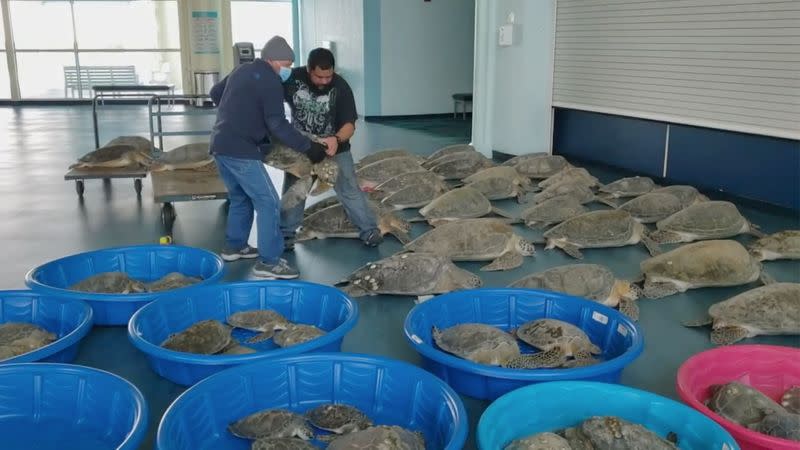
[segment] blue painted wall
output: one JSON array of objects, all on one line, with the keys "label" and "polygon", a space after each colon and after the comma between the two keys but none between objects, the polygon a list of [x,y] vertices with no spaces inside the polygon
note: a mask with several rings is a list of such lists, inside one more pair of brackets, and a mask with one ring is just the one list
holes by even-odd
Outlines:
[{"label": "blue painted wall", "polygon": [[554,117],[554,153],[594,161],[651,176],[661,178],[664,172],[667,125],[669,125],[669,143],[666,164],[666,182],[691,184],[703,190],[718,191],[791,209],[800,210],[800,141],[674,124],[568,109],[556,109]]}]

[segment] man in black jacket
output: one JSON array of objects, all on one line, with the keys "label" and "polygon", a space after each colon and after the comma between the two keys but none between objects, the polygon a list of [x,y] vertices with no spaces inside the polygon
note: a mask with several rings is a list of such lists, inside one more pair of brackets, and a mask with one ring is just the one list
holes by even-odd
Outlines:
[{"label": "man in black jacket", "polygon": [[[369,207],[365,194],[359,188],[350,149],[349,140],[355,132],[355,123],[358,117],[353,94],[349,85],[342,77],[335,73],[335,62],[333,54],[328,49],[318,48],[311,51],[308,57],[307,66],[293,69],[290,78],[284,83],[285,99],[291,107],[293,124],[299,129],[318,136],[334,136],[338,143],[338,149],[333,157],[340,169],[334,189],[349,219],[359,230],[359,237],[367,246],[376,246],[382,242],[383,238],[377,226],[375,215]],[[295,233],[302,221],[305,202],[295,207],[287,210],[282,209],[281,228],[285,241],[285,247],[290,250],[293,246]],[[287,173],[284,179],[283,193],[288,190],[297,178]]]},{"label": "man in black jacket", "polygon": [[[281,257],[284,250],[279,225],[279,198],[263,165],[262,147],[272,141],[273,137],[299,152],[306,153],[311,160],[317,162],[325,158],[325,145],[314,142],[301,134],[287,121],[284,114],[282,80],[288,79],[295,54],[283,38],[275,35],[262,49],[260,58],[239,66],[211,89],[210,96],[219,109],[210,140],[210,152],[214,157],[221,177],[226,186],[230,203],[226,231],[226,244],[220,256],[226,261],[260,257],[253,270],[255,276],[289,279],[299,277],[299,272]],[[258,250],[247,245],[255,210],[257,215]],[[335,149],[337,143],[334,137],[324,142]]]}]

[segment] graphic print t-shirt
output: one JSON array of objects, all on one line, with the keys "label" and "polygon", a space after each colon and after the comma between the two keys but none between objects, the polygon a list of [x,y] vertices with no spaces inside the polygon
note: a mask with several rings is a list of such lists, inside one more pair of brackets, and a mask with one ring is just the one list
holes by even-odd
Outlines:
[{"label": "graphic print t-shirt", "polygon": [[[357,113],[352,90],[346,81],[336,74],[330,84],[322,89],[317,89],[311,81],[306,66],[293,68],[291,77],[285,82],[285,99],[291,108],[293,124],[299,129],[322,137],[333,136],[345,123],[354,123],[357,119]],[[344,142],[339,145],[339,152],[347,151],[351,148],[349,142]]]}]

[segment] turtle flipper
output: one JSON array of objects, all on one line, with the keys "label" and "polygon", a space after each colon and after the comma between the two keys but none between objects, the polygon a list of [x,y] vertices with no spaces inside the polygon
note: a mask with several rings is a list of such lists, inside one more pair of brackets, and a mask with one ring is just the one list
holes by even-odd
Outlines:
[{"label": "turtle flipper", "polygon": [[759,280],[760,282],[765,285],[776,283],[776,280],[770,275],[766,272],[764,268],[761,269]]},{"label": "turtle flipper", "polygon": [[657,230],[649,234],[649,238],[656,243],[661,244],[671,244],[683,242],[682,238],[679,234],[669,231]]},{"label": "turtle flipper", "polygon": [[565,349],[559,347],[555,347],[547,351],[540,352],[533,354],[526,354],[513,358],[500,366],[507,368],[524,369],[551,368],[559,367],[564,364],[567,358]]},{"label": "turtle flipper", "polygon": [[387,232],[399,240],[398,241],[404,245],[410,243],[411,241],[409,234],[405,231],[398,228],[393,227]]},{"label": "turtle flipper", "polygon": [[257,343],[262,342],[268,340],[274,336],[275,331],[273,330],[268,330],[254,336],[250,338],[245,341],[247,343]]},{"label": "turtle flipper", "polygon": [[419,304],[429,300],[433,298],[435,296],[433,295],[419,295],[414,301],[415,304]]},{"label": "turtle flipper", "polygon": [[619,311],[630,318],[631,320],[638,321],[640,312],[637,301],[627,298],[621,298],[619,301]]},{"label": "turtle flipper", "polygon": [[596,201],[602,203],[615,209],[619,207],[619,204],[618,204],[611,199],[614,197],[610,197],[602,195],[598,195],[593,199]]},{"label": "turtle flipper", "polygon": [[663,252],[657,243],[649,236],[645,233],[643,233],[640,241],[644,244],[648,251],[651,256],[655,256],[661,254]]},{"label": "turtle flipper", "polygon": [[519,219],[516,217],[512,214],[501,209],[495,207],[491,207],[491,212],[499,216],[511,219]]},{"label": "turtle flipper", "polygon": [[288,210],[293,208],[305,201],[309,193],[313,180],[311,176],[298,179],[283,195],[281,199],[281,209]]},{"label": "turtle flipper", "polygon": [[732,326],[722,327],[715,329],[711,332],[711,342],[717,345],[729,345],[748,337],[748,332],[745,328]]},{"label": "turtle flipper", "polygon": [[523,256],[519,253],[515,251],[508,251],[484,267],[480,268],[481,271],[496,271],[513,269],[522,265],[523,261]]},{"label": "turtle flipper", "polygon": [[765,237],[765,233],[761,231],[759,226],[753,223],[748,222],[748,229],[747,233],[757,238],[761,238]]},{"label": "turtle flipper", "polygon": [[781,404],[785,409],[791,413],[796,414],[800,414],[800,386],[794,386],[785,392],[781,399]]},{"label": "turtle flipper", "polygon": [[317,179],[316,183],[310,192],[310,195],[316,196],[326,192],[333,188],[331,185],[318,179]]},{"label": "turtle flipper", "polygon": [[644,296],[651,299],[663,298],[680,292],[678,288],[672,283],[660,282],[645,282],[643,290]]},{"label": "turtle flipper", "polygon": [[712,325],[713,319],[709,316],[702,319],[685,321],[681,322],[684,327],[702,327]]},{"label": "turtle flipper", "polygon": [[374,294],[370,291],[352,283],[350,283],[338,288],[343,292],[348,295],[354,297],[360,297]]},{"label": "turtle flipper", "polygon": [[582,253],[578,247],[573,244],[565,242],[560,247],[566,254],[576,259],[583,259]]}]

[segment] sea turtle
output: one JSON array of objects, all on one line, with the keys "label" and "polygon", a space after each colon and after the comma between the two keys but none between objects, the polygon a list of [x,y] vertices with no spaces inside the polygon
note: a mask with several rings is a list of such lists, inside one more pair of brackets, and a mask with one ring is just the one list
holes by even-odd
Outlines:
[{"label": "sea turtle", "polygon": [[489,158],[478,152],[463,152],[448,155],[436,160],[435,165],[430,166],[429,170],[441,176],[446,180],[461,180],[483,169],[491,167],[495,165]]},{"label": "sea turtle", "polygon": [[226,318],[226,322],[230,325],[236,328],[240,328],[260,333],[248,339],[246,343],[258,343],[272,338],[276,331],[285,329],[291,324],[284,316],[275,310],[261,309],[253,309],[233,313]]},{"label": "sea turtle", "polygon": [[469,289],[481,287],[482,283],[481,279],[470,272],[456,266],[448,257],[427,253],[404,253],[394,255],[373,263],[368,263],[356,270],[344,280],[339,283],[344,285],[341,289],[347,294],[355,297],[380,294],[417,296],[419,302],[435,294],[440,294],[462,289]]},{"label": "sea turtle", "polygon": [[421,183],[409,186],[387,195],[380,199],[381,205],[396,210],[424,207],[438,197],[449,191],[449,188],[443,181],[432,183]]},{"label": "sea turtle", "polygon": [[425,162],[421,165],[428,169],[440,159],[446,156],[458,153],[471,152],[476,152],[476,149],[472,145],[466,144],[457,144],[453,145],[449,145],[441,148],[437,150],[427,157]]},{"label": "sea turtle", "polygon": [[69,287],[70,290],[95,293],[124,294],[146,292],[147,288],[144,282],[133,279],[126,272],[102,272],[89,277]]},{"label": "sea turtle", "polygon": [[389,194],[397,192],[408,187],[421,184],[438,185],[446,186],[442,177],[436,174],[426,170],[402,173],[392,177],[374,188],[374,191],[381,194],[381,198]]},{"label": "sea turtle", "polygon": [[563,156],[557,155],[551,155],[543,153],[530,154],[517,156],[504,162],[503,165],[514,167],[521,175],[535,179],[545,179],[557,173],[570,165]]},{"label": "sea turtle", "polygon": [[755,431],[766,435],[788,440],[796,441],[800,441],[800,415],[786,412],[777,414],[769,414],[760,422],[754,427]]},{"label": "sea turtle", "polygon": [[361,167],[355,171],[361,189],[367,191],[371,191],[381,184],[400,174],[425,171],[416,158],[410,157],[392,157],[384,159],[375,162]]},{"label": "sea turtle", "polygon": [[760,279],[763,284],[770,284],[773,280],[763,270],[761,265],[739,242],[732,240],[709,240],[684,245],[670,251],[640,262],[640,269],[644,278],[643,293],[646,298],[659,298],[696,288],[719,286],[736,286],[750,283]]},{"label": "sea turtle", "polygon": [[599,191],[612,198],[635,197],[649,192],[657,187],[653,180],[649,177],[633,176],[619,179],[608,184],[603,185],[599,187]]},{"label": "sea turtle", "polygon": [[794,386],[785,392],[781,398],[781,404],[788,412],[796,414],[800,414],[800,386]]},{"label": "sea turtle", "polygon": [[485,219],[467,219],[445,224],[429,231],[404,246],[406,250],[417,252],[429,252],[449,257],[452,261],[493,261],[488,265],[481,267],[481,271],[508,270],[518,267],[523,264],[523,256],[535,256],[535,250],[534,245],[515,233],[512,226],[497,220]]},{"label": "sea turtle", "polygon": [[250,450],[318,450],[318,447],[305,440],[294,438],[261,438],[252,442]]},{"label": "sea turtle", "polygon": [[634,198],[619,206],[619,209],[629,212],[635,219],[642,223],[652,223],[664,219],[681,210],[683,207],[678,197],[668,193],[660,193],[650,192]]},{"label": "sea turtle", "polygon": [[493,206],[489,200],[479,191],[471,187],[460,187],[444,193],[419,210],[420,215],[424,217],[430,224],[436,226],[447,222],[456,220],[482,217],[493,213],[502,217],[514,219],[512,215]]},{"label": "sea turtle", "polygon": [[599,186],[600,184],[599,180],[593,176],[584,168],[568,166],[538,183],[538,187],[545,189],[550,186],[566,182],[581,184],[589,188],[593,188]]},{"label": "sea turtle", "polygon": [[305,416],[310,423],[317,428],[337,434],[346,434],[365,429],[373,425],[372,421],[369,417],[356,407],[350,405],[338,403],[339,404],[326,403],[306,411]]},{"label": "sea turtle", "polygon": [[498,200],[510,198],[516,198],[518,202],[522,204],[525,194],[533,190],[533,186],[529,178],[521,176],[513,167],[503,166],[498,166],[484,169],[463,179],[466,187],[470,187],[479,191],[489,200]]},{"label": "sea turtle", "polygon": [[317,202],[311,205],[304,209],[304,218],[316,212],[331,206],[337,205],[341,203],[337,196],[333,195]]},{"label": "sea turtle", "polygon": [[157,156],[150,167],[150,172],[182,170],[194,170],[204,168],[214,163],[214,158],[209,152],[209,143],[193,143],[180,146]]},{"label": "sea turtle", "polygon": [[617,205],[603,197],[598,196],[588,187],[583,183],[573,180],[551,185],[546,188],[542,191],[534,195],[533,200],[536,203],[541,203],[548,200],[562,196],[572,196],[582,204],[594,202],[599,202],[615,208]]},{"label": "sea turtle", "polygon": [[597,264],[571,264],[554,267],[547,270],[529,275],[512,283],[509,287],[537,289],[543,289],[560,292],[598,302],[611,307],[618,307],[620,311],[636,321],[639,315],[639,309],[635,301],[641,294],[640,288],[631,282],[617,279],[613,273],[608,267]]},{"label": "sea turtle", "polygon": [[587,357],[591,354],[602,354],[602,349],[593,343],[584,331],[575,325],[558,319],[543,318],[528,321],[512,332],[514,336],[531,346],[543,351],[548,351],[558,347],[566,357]]},{"label": "sea turtle", "polygon": [[[318,211],[304,218],[302,222],[302,226],[296,237],[297,242],[314,239],[337,238],[359,238],[360,231],[349,218],[343,204],[337,204]],[[411,225],[393,212],[371,205],[372,212],[376,215],[378,228],[382,235],[389,234],[394,235],[402,244],[410,241],[409,234]]]},{"label": "sea turtle", "polygon": [[101,147],[80,157],[76,163],[69,166],[70,169],[87,168],[145,168],[149,167],[153,159],[150,151],[144,150],[133,145],[123,144],[114,144]]},{"label": "sea turtle", "polygon": [[305,440],[309,440],[314,438],[313,430],[308,425],[304,416],[285,409],[269,409],[256,412],[229,424],[227,428],[230,433],[241,438],[253,440],[264,438],[289,438],[296,437]]},{"label": "sea turtle", "polygon": [[44,328],[35,324],[23,322],[5,322],[0,325],[0,360],[15,357],[35,350],[51,343],[55,341],[58,336]]},{"label": "sea turtle", "polygon": [[546,249],[559,248],[572,257],[579,259],[583,258],[580,248],[593,248],[618,247],[643,243],[651,255],[661,253],[658,245],[650,240],[645,226],[634,219],[628,212],[620,210],[600,210],[590,212],[568,219],[545,232],[543,236],[547,241]]},{"label": "sea turtle", "polygon": [[529,208],[523,211],[520,218],[524,221],[525,225],[531,228],[541,228],[560,223],[566,220],[588,212],[588,209],[584,207],[578,199],[571,195],[560,195],[544,201]]},{"label": "sea turtle", "polygon": [[129,135],[122,135],[124,136],[119,136],[106,143],[105,146],[120,145],[128,145],[132,146],[141,151],[151,154],[153,150],[153,146],[151,141],[147,138],[139,136]]},{"label": "sea turtle", "polygon": [[712,342],[718,345],[729,345],[742,339],[762,335],[800,335],[800,283],[773,283],[746,291],[721,302],[713,304],[708,311],[708,319],[698,322],[685,324],[689,326],[712,325],[713,329],[711,336]]},{"label": "sea turtle", "polygon": [[595,416],[584,421],[579,425],[577,434],[582,436],[592,445],[591,449],[638,450],[674,450],[678,448],[675,444],[663,438],[641,425],[613,416]]},{"label": "sea turtle", "polygon": [[413,153],[406,149],[398,148],[391,149],[383,149],[367,155],[359,160],[355,165],[356,169],[381,160],[396,157],[405,157],[415,159],[421,164],[426,160],[425,158]]},{"label": "sea turtle", "polygon": [[735,236],[744,233],[750,234],[757,237],[764,237],[763,233],[758,231],[757,227],[744,218],[733,203],[725,201],[709,201],[696,204],[683,209],[656,223],[657,231],[653,232],[651,236],[657,243],[668,243],[691,242],[698,240],[713,239],[721,239]]},{"label": "sea turtle", "polygon": [[685,208],[694,204],[709,201],[707,197],[699,193],[697,189],[692,186],[686,185],[669,185],[671,186],[660,187],[649,192],[654,193],[666,193],[671,194],[678,198],[683,208]]},{"label": "sea turtle", "polygon": [[[315,164],[303,153],[294,150],[278,141],[274,141],[263,158],[263,163],[293,175],[299,179],[282,195],[282,208],[290,209],[305,200],[309,194],[316,195],[323,193],[332,187],[338,178],[339,168],[336,162],[330,158],[326,158]],[[303,133],[316,141],[317,137]]]},{"label": "sea turtle", "polygon": [[752,255],[761,261],[784,259],[800,259],[800,230],[784,230],[761,238],[749,245],[749,249]]},{"label": "sea turtle", "polygon": [[174,351],[190,353],[211,355],[219,352],[226,348],[230,343],[232,339],[231,334],[232,329],[224,324],[216,320],[204,320],[195,323],[180,332],[172,334],[161,344],[162,347]]},{"label": "sea turtle", "polygon": [[545,432],[514,440],[504,447],[504,450],[571,450],[569,443],[562,437],[550,432]]},{"label": "sea turtle", "polygon": [[312,325],[292,323],[286,329],[276,332],[273,338],[274,343],[280,347],[286,348],[304,343],[324,335],[325,331],[318,328]]},{"label": "sea turtle", "polygon": [[479,364],[499,366],[520,355],[519,346],[512,335],[494,326],[478,323],[464,323],[441,330],[437,327],[432,327],[432,338],[436,345],[444,351]]},{"label": "sea turtle", "polygon": [[755,388],[738,381],[733,381],[723,384],[716,384],[709,387],[710,396],[705,403],[708,408],[726,419],[743,426],[753,428],[768,415],[775,414],[785,414],[786,412],[779,404]]},{"label": "sea turtle", "polygon": [[158,292],[181,288],[199,283],[202,281],[200,278],[188,276],[178,272],[171,272],[159,279],[146,284],[146,288],[148,292]]},{"label": "sea turtle", "polygon": [[233,339],[232,339],[230,343],[217,354],[220,355],[238,355],[258,353],[255,349],[241,345],[240,343]]},{"label": "sea turtle", "polygon": [[379,425],[344,435],[333,440],[327,447],[328,450],[368,450],[372,449],[401,450],[425,450],[425,442],[421,433],[417,432],[413,432],[398,426]]}]

